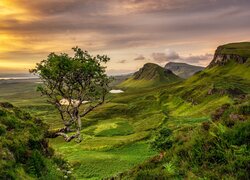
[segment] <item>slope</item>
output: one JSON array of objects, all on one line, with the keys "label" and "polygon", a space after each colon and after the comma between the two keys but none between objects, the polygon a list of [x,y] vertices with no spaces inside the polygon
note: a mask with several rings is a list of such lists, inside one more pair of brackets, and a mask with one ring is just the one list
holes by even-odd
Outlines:
[{"label": "slope", "polygon": [[197,72],[201,71],[205,68],[204,67],[191,65],[190,64],[182,63],[172,62],[170,62],[165,65],[165,69],[169,69],[170,70],[175,74],[180,77],[186,79],[190,77]]},{"label": "slope", "polygon": [[[250,49],[244,49],[248,43],[236,43],[218,47],[212,62],[204,71],[197,73],[187,80],[161,92],[160,98],[162,103],[162,108],[164,107],[168,110],[170,117],[164,126],[172,131],[168,143],[172,144],[166,152],[164,159],[152,159],[128,172],[128,174],[122,176],[127,178],[142,179],[155,179],[159,178],[166,179],[250,179],[249,169],[250,157],[249,151],[250,147],[249,139],[250,119],[250,68],[249,55]],[[230,46],[230,52],[224,51]]]},{"label": "slope", "polygon": [[169,70],[167,70],[156,64],[150,63],[148,63],[146,64],[130,78],[119,85],[119,87],[139,87],[137,88],[145,87],[156,86],[161,85],[165,83],[171,83],[176,82],[181,80],[181,78],[180,78],[174,74]]},{"label": "slope", "polygon": [[48,142],[45,137],[48,129],[47,125],[43,123],[40,119],[36,118],[32,118],[29,113],[23,111],[9,103],[0,103],[0,179],[37,179],[41,178],[48,179],[62,179],[65,173],[56,169],[59,168],[66,171],[68,169],[67,164],[64,160],[56,157],[53,153],[53,149],[48,146]]},{"label": "slope", "polygon": [[[50,144],[55,148],[56,152],[62,154],[74,167],[73,173],[77,179],[100,179],[112,176],[118,179],[125,176],[129,179],[183,179],[200,178],[215,179],[219,177],[226,179],[237,179],[233,175],[244,174],[240,177],[246,175],[244,169],[248,161],[248,147],[245,143],[249,126],[247,118],[249,111],[249,62],[239,63],[233,59],[224,64],[219,64],[198,73],[184,82],[179,81],[173,84],[161,83],[149,88],[140,88],[136,85],[126,89],[123,94],[110,94],[107,103],[97,109],[83,120],[83,127],[84,141],[79,144],[72,142],[67,144],[60,138],[51,140]],[[16,98],[21,96],[28,98],[32,90],[19,93],[13,95],[9,93],[8,89],[0,88],[0,92],[4,89],[8,99],[27,109],[31,108],[31,104],[37,108],[32,110],[36,115],[42,113],[45,120],[55,127],[55,121],[59,123],[59,116],[49,107],[44,110],[44,106],[38,104],[40,100],[37,95],[26,100]],[[167,151],[164,160],[153,156],[157,153],[148,146],[155,139],[155,133],[164,126],[172,130],[171,138],[173,147]],[[140,77],[147,82],[155,76],[144,77],[149,74],[140,73]],[[240,139],[244,143],[240,143],[232,136],[239,137],[238,132],[244,132]],[[227,142],[227,138],[233,140],[225,145],[216,142]],[[230,153],[239,154],[238,158]],[[1,99],[5,97],[1,92]],[[227,166],[223,160],[228,161]],[[236,172],[230,173],[234,168]],[[53,113],[53,116],[46,116]],[[126,175],[125,171],[130,172]],[[145,85],[141,87],[150,87]]]}]

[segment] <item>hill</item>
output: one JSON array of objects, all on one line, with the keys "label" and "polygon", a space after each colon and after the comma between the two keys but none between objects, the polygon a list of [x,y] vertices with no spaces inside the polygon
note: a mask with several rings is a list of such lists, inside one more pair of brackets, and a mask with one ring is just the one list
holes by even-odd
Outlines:
[{"label": "hill", "polygon": [[241,63],[245,63],[250,60],[250,42],[244,42],[240,43],[232,43],[224,45],[218,47],[215,53],[214,58],[208,67],[210,67],[210,68],[216,65],[222,65],[227,63],[228,61],[233,60],[238,63],[243,64]]},{"label": "hill", "polygon": [[[176,83],[161,83],[155,75],[145,77],[149,73],[138,73],[137,80],[133,79],[136,83],[129,88],[125,88],[124,93],[118,94],[109,94],[107,101],[104,105],[97,108],[82,121],[82,132],[84,140],[78,144],[74,142],[66,143],[60,137],[50,140],[50,145],[54,148],[56,153],[60,153],[73,167],[73,175],[78,179],[188,179],[249,179],[250,149],[249,137],[250,127],[250,96],[250,79],[249,62],[242,63],[232,58],[227,63],[215,65],[195,74],[185,81],[173,81]],[[5,84],[0,86],[0,101],[8,100],[37,116],[41,117],[49,124],[51,129],[61,127],[60,117],[54,108],[46,103],[46,99],[40,97],[35,91],[35,83],[21,83]],[[139,86],[138,82],[151,82],[152,78],[155,86]],[[162,145],[165,151],[153,149],[152,145]]]},{"label": "hill", "polygon": [[170,70],[175,74],[180,77],[186,79],[189,77],[190,77],[197,72],[201,71],[205,68],[204,67],[191,65],[189,64],[183,63],[171,62],[170,62],[165,65],[165,69],[169,69]]},{"label": "hill", "polygon": [[130,78],[133,74],[134,73],[130,73],[130,74],[119,75],[111,76],[111,77],[113,80],[110,84],[111,87],[115,86]]},{"label": "hill", "polygon": [[[170,118],[166,123],[166,127],[170,130],[159,130],[159,134],[155,139],[156,144],[160,140],[165,139],[163,146],[168,144],[168,148],[165,152],[164,159],[160,160],[155,158],[148,161],[133,169],[123,176],[138,179],[156,179],[160,177],[163,179],[226,179],[250,179],[249,169],[250,157],[249,151],[250,147],[249,139],[250,133],[250,66],[249,57],[250,49],[245,47],[250,43],[234,43],[221,46],[216,50],[215,56],[210,65],[203,71],[197,73],[187,80],[161,92],[160,99],[163,107],[167,108]],[[162,131],[169,132],[169,137],[164,137]]]},{"label": "hill", "polygon": [[64,177],[65,173],[56,169],[58,168],[66,170],[67,168],[67,163],[63,160],[54,156],[53,149],[49,147],[48,142],[45,137],[46,137],[48,126],[41,121],[40,119],[31,117],[29,113],[25,112],[9,103],[0,103],[0,179],[37,179],[41,178],[48,179],[60,179]]},{"label": "hill", "polygon": [[169,70],[165,69],[162,67],[156,64],[152,63],[147,63],[138,71],[134,73],[134,75],[119,85],[121,87],[145,87],[161,85],[164,83],[171,83],[176,82],[181,80],[181,78],[176,75]]},{"label": "hill", "polygon": [[[204,71],[198,72],[193,76],[188,79],[182,83],[174,87],[172,93],[179,96],[184,100],[192,104],[198,106],[202,104],[204,109],[210,105],[211,107],[207,109],[213,110],[212,109],[217,106],[214,103],[220,101],[224,103],[232,103],[235,98],[243,98],[250,93],[250,73],[249,69],[250,65],[250,61],[248,60],[243,62],[233,56],[240,50],[236,47],[241,47],[244,45],[234,43],[229,45],[221,46],[217,49],[213,59],[210,64]],[[219,50],[229,46],[235,48],[235,52],[230,52],[233,54],[228,54],[224,57],[229,57],[229,59],[224,58],[222,61],[218,61],[217,56],[224,56],[224,52]],[[241,52],[247,54],[249,50],[244,50],[247,52]],[[186,108],[182,111],[187,110]]]}]

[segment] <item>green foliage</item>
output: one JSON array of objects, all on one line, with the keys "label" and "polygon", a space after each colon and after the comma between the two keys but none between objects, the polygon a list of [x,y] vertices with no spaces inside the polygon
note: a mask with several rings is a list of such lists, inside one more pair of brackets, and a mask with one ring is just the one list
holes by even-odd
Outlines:
[{"label": "green foliage", "polygon": [[[82,51],[79,47],[74,47],[74,56],[72,57],[65,53],[59,55],[52,53],[44,60],[37,64],[35,69],[30,70],[31,73],[38,75],[43,84],[36,89],[41,92],[41,94],[48,98],[48,102],[56,107],[60,114],[60,117],[66,129],[64,133],[70,132],[75,128],[76,134],[69,137],[65,134],[64,135],[66,141],[71,141],[72,139],[77,137],[79,142],[82,140],[80,135],[81,127],[81,122],[80,118],[83,117],[90,112],[96,107],[104,102],[106,94],[108,93],[110,80],[105,71],[105,67],[101,64],[111,60],[105,55],[102,56],[98,55],[94,57],[90,55],[87,51]],[[83,106],[84,102],[85,101],[90,102]]]},{"label": "green foliage", "polygon": [[228,130],[226,134],[224,136],[230,143],[230,144],[238,146],[247,145],[249,149],[250,147],[250,121],[246,121],[246,122],[239,123],[232,127],[232,129]]},{"label": "green foliage", "polygon": [[172,131],[170,129],[166,128],[162,128],[159,132],[159,134],[157,135],[155,139],[151,144],[152,148],[153,148],[159,151],[165,151],[171,148],[173,143],[171,139]]},{"label": "green foliage", "polygon": [[53,154],[51,150],[48,146],[48,142],[44,139],[48,127],[38,119],[34,119],[28,113],[21,110],[11,105],[6,106],[5,107],[6,103],[1,103],[0,106],[0,167],[0,179],[11,179],[26,178],[30,179],[33,177],[44,177],[50,174],[52,178],[57,178],[62,177],[62,173],[56,173],[55,169],[50,168],[50,166],[56,167],[57,165],[50,158]]},{"label": "green foliage", "polygon": [[69,55],[64,53],[59,55],[52,53],[49,55],[47,59],[42,61],[38,63],[36,68],[31,70],[32,73],[39,75],[40,79],[43,81],[43,85],[38,87],[38,90],[42,92],[42,94],[47,96],[52,99],[56,98],[56,96],[60,96],[67,99],[79,99],[79,92],[85,93],[84,100],[88,100],[90,98],[100,98],[100,94],[101,94],[106,90],[109,80],[105,72],[105,67],[100,64],[105,63],[110,60],[107,56],[103,56],[97,55],[96,57],[92,57],[87,51],[83,51],[77,47],[73,48],[74,52],[74,57],[70,57]]},{"label": "green foliage", "polygon": [[45,167],[46,167],[44,160],[44,158],[40,152],[36,150],[34,150],[28,160],[27,165],[26,163],[27,168],[26,168],[28,173],[33,175],[37,177],[41,177],[44,173],[46,171]]},{"label": "green foliage", "polygon": [[[121,94],[109,94],[107,103],[96,109],[84,119],[82,132],[86,138],[80,144],[70,143],[65,144],[61,138],[57,138],[50,141],[56,152],[61,154],[74,168],[73,172],[77,179],[99,179],[111,177],[119,179],[249,179],[250,168],[249,143],[249,100],[250,86],[249,62],[239,64],[232,60],[224,65],[207,68],[203,71],[184,81],[170,84],[159,80],[160,75],[152,73],[151,68],[149,74],[144,74],[147,79],[125,81],[132,86],[125,88],[125,92]],[[39,98],[39,94],[33,91],[36,83],[23,82],[23,84],[6,84],[0,87],[0,99],[4,100],[8,99],[16,105],[20,106],[29,111],[34,115],[41,117],[50,124],[52,129],[61,126],[58,115],[52,106],[46,105],[45,98]],[[3,162],[8,164],[8,168],[16,165],[14,158],[23,156],[26,146],[12,146],[18,149],[15,157],[10,149],[0,146],[0,152],[7,160]],[[1,127],[3,137],[15,128],[23,128],[23,124],[15,124],[15,120],[9,118],[8,114],[10,130],[3,123]],[[28,146],[36,149],[40,148],[39,143],[35,143],[40,138],[39,133],[35,133],[36,128],[30,128],[31,136]],[[19,167],[13,170],[3,170],[7,177],[11,177],[17,174],[16,170],[22,175],[27,173]],[[159,156],[149,145],[154,144],[158,152],[165,148],[165,155],[161,152]],[[61,166],[68,163],[61,159],[52,159]],[[44,160],[47,169],[56,169],[48,161]],[[229,105],[222,112],[218,110],[225,104]],[[48,174],[41,176],[49,179],[56,179]],[[217,119],[211,119],[211,114],[218,114]],[[160,133],[161,127],[169,127],[164,132]],[[18,139],[8,141],[18,143],[23,141]],[[6,112],[0,112],[4,118]],[[235,51],[235,47],[227,50]],[[66,166],[60,169],[67,169]],[[246,48],[242,47],[240,51]],[[151,78],[155,80],[147,80]]]}]

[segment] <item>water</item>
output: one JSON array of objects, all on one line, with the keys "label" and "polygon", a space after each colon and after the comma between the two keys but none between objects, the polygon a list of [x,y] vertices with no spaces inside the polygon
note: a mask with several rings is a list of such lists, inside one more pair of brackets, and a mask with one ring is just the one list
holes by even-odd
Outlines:
[{"label": "water", "polygon": [[123,93],[125,92],[121,90],[117,90],[113,89],[114,90],[109,91],[110,93],[115,94]]},{"label": "water", "polygon": [[25,77],[0,77],[0,80],[22,80],[33,79],[37,79],[37,77],[33,76],[35,77],[27,77],[23,76]]}]

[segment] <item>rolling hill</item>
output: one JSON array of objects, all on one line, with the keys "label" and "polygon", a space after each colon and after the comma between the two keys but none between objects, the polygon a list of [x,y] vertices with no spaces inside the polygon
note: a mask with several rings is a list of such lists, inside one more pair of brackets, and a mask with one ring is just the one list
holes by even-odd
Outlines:
[{"label": "rolling hill", "polygon": [[[210,66],[200,72],[195,73],[192,77],[184,81],[172,73],[154,64],[147,64],[131,77],[120,85],[126,90],[120,94],[109,94],[106,103],[95,110],[83,120],[82,132],[84,140],[80,143],[71,142],[66,144],[62,138],[50,139],[48,144],[55,149],[55,154],[59,154],[73,166],[72,176],[77,179],[249,179],[250,149],[249,137],[250,127],[250,70],[249,57],[245,56],[249,51],[244,43],[238,43],[219,47],[218,49],[230,47],[231,53],[225,56],[224,51],[217,50],[215,56],[216,62],[212,61]],[[49,124],[51,129],[62,127],[59,115],[51,105],[46,104],[46,99],[40,97],[35,91],[36,84],[31,82],[7,84],[0,86],[0,101],[9,101],[25,110],[30,111],[32,115],[40,117]],[[166,130],[169,134],[167,150],[163,153],[152,148],[152,144],[158,142],[160,133]],[[247,59],[243,62],[235,58],[230,54],[244,55]],[[221,63],[216,56],[224,56]],[[31,133],[28,128],[27,134]],[[29,119],[26,123],[30,123]]]},{"label": "rolling hill", "polygon": [[169,89],[162,90],[160,98],[163,107],[167,108],[170,117],[165,126],[173,131],[171,138],[173,144],[167,151],[163,160],[152,159],[136,167],[126,174],[124,179],[128,178],[147,179],[158,179],[156,178],[168,179],[249,179],[250,175],[249,171],[250,157],[249,151],[250,147],[249,139],[250,135],[250,78],[249,43],[234,43],[221,46],[217,48],[214,58],[206,69],[197,73],[193,76],[185,81],[180,83]]},{"label": "rolling hill", "polygon": [[181,80],[181,78],[176,75],[169,70],[165,69],[162,67],[156,64],[151,63],[147,63],[138,71],[134,73],[134,75],[127,80],[123,82],[118,86],[123,87],[145,87],[161,85],[165,83],[171,83],[176,82]]},{"label": "rolling hill", "polygon": [[186,63],[185,63],[170,62],[165,65],[165,69],[169,69],[170,70],[175,74],[180,77],[186,79],[190,77],[197,72],[201,71],[205,68],[204,67],[191,65]]}]

